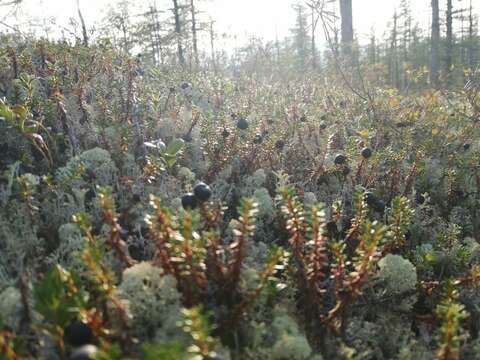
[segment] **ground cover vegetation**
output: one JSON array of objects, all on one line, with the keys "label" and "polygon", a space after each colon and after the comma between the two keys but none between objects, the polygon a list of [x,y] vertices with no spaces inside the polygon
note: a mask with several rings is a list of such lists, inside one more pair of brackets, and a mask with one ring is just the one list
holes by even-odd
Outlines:
[{"label": "ground cover vegetation", "polygon": [[[324,2],[312,1],[296,6],[297,26],[288,40],[264,44],[257,39],[231,57],[214,49],[215,33],[211,30],[212,56],[203,55],[196,42],[194,1],[179,7],[174,0],[174,24],[168,38],[156,25],[156,8],[150,8],[139,33],[131,30],[127,2],[111,11],[106,29],[124,30],[121,36],[106,33],[93,39],[86,30],[75,40],[47,40],[12,31],[0,34],[0,359],[290,359],[479,359],[480,347],[480,141],[480,71],[477,66],[479,39],[471,7],[459,13],[471,30],[439,37],[435,55],[435,36],[425,35],[414,24],[405,0],[387,39],[362,47],[349,37],[344,2],[338,18]],[[320,55],[312,36],[322,28],[329,45]],[[132,54],[135,42],[144,48],[140,57]],[[439,56],[450,45],[452,57]]]}]

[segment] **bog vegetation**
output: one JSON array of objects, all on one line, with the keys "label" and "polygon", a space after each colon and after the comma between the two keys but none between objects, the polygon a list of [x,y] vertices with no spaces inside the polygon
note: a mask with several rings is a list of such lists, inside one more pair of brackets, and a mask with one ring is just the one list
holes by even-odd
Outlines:
[{"label": "bog vegetation", "polygon": [[[206,29],[196,22],[195,2],[173,1],[173,23],[159,21],[154,6],[134,25],[125,1],[112,9],[104,27],[112,32],[92,36],[80,14],[82,27],[77,38],[56,40],[33,37],[19,30],[0,33],[0,359],[36,359],[211,359],[319,360],[324,359],[479,359],[480,350],[480,128],[480,96],[479,43],[475,12],[462,1],[446,1],[445,36],[437,1],[433,0],[431,30],[416,26],[407,2],[403,0],[386,39],[374,39],[364,48],[353,40],[351,2],[342,0],[337,16],[331,2],[309,1],[293,8],[298,21],[290,39],[267,44],[255,38],[231,57],[215,48],[213,21]],[[211,31],[211,54],[202,50],[195,31]],[[328,48],[320,55],[314,36],[327,35]],[[131,55],[140,49],[141,57]]]}]

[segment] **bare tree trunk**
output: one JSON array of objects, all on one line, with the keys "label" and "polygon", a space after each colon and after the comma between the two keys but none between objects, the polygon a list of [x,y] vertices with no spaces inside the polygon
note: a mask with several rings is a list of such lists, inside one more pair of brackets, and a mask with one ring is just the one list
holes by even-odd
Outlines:
[{"label": "bare tree trunk", "polygon": [[471,70],[472,69],[473,69],[475,65],[475,55],[476,47],[474,41],[474,20],[473,11],[472,0],[470,0],[469,11],[469,24],[468,45],[468,64]]},{"label": "bare tree trunk", "polygon": [[399,88],[400,86],[399,68],[398,59],[398,16],[395,11],[393,21],[393,27],[391,40],[390,69],[391,82],[394,87]]},{"label": "bare tree trunk", "polygon": [[150,6],[148,14],[150,17],[151,24],[153,29],[150,34],[150,38],[152,55],[153,62],[156,66],[160,63],[161,55],[161,48],[160,50],[161,45],[160,36],[159,37],[160,28],[158,20],[158,12],[157,8],[156,1],[153,1]]},{"label": "bare tree trunk", "polygon": [[278,38],[278,34],[276,34],[275,46],[276,52],[276,59],[278,65],[280,62],[280,44]]},{"label": "bare tree trunk", "polygon": [[461,43],[462,45],[460,51],[461,49],[460,56],[460,63],[462,64],[462,68],[467,66],[466,61],[466,48],[465,44],[466,40],[465,33],[465,15],[466,9],[462,9],[460,18],[461,20]]},{"label": "bare tree trunk", "polygon": [[197,67],[198,69],[199,65],[198,44],[197,35],[196,9],[194,4],[194,0],[190,0],[190,6],[192,22],[192,34],[193,50],[196,68]]},{"label": "bare tree trunk", "polygon": [[127,29],[124,21],[122,20],[121,24],[123,37],[123,47],[125,54],[128,54],[129,52],[128,46],[128,42]]},{"label": "bare tree trunk", "polygon": [[185,66],[185,60],[182,43],[181,38],[182,33],[180,17],[180,9],[178,4],[178,0],[173,0],[173,4],[174,8],[173,9],[175,21],[175,31],[177,38],[177,42],[178,60],[181,66]]},{"label": "bare tree trunk", "polygon": [[377,49],[376,48],[376,38],[375,31],[372,31],[372,33],[370,37],[370,43],[369,56],[369,60],[371,65],[375,65],[377,61],[376,56]]},{"label": "bare tree trunk", "polygon": [[402,45],[403,59],[403,64],[401,72],[402,89],[408,87],[408,72],[404,70],[406,65],[410,63],[410,56],[411,34],[412,31],[411,26],[412,21],[411,14],[410,3],[408,0],[404,0],[401,5],[402,9],[400,10],[402,11],[400,15],[403,20],[403,28],[402,35],[403,41]]},{"label": "bare tree trunk", "polygon": [[312,61],[312,68],[315,69],[317,68],[317,63],[316,44],[316,40],[315,36],[316,28],[318,21],[318,15],[316,19],[315,17],[315,13],[314,8],[315,7],[311,6],[311,49],[312,55],[311,53]]},{"label": "bare tree trunk", "polygon": [[432,12],[431,38],[431,53],[430,76],[430,82],[434,87],[438,87],[439,81],[439,53],[440,31],[440,27],[439,4],[439,0],[431,0]]},{"label": "bare tree trunk", "polygon": [[81,25],[82,29],[83,39],[83,45],[88,47],[89,41],[86,25],[81,11],[80,8],[79,0],[77,0],[77,9]]},{"label": "bare tree trunk", "polygon": [[445,78],[447,82],[449,82],[453,61],[453,54],[452,56],[453,48],[453,15],[452,0],[447,0],[446,21],[446,43],[445,66]]},{"label": "bare tree trunk", "polygon": [[155,2],[151,4],[150,3],[149,12],[146,13],[150,16],[150,19],[153,29],[150,33],[151,56],[152,56],[153,63],[154,65],[158,65],[158,49],[157,36],[156,15],[155,16],[156,9]]},{"label": "bare tree trunk", "polygon": [[214,71],[216,74],[217,68],[216,63],[215,50],[214,45],[215,35],[213,27],[214,22],[212,19],[210,22],[210,41],[211,53],[211,57]]},{"label": "bare tree trunk", "polygon": [[352,57],[353,33],[353,19],[352,0],[340,0],[341,25],[341,32],[343,52],[345,56]]},{"label": "bare tree trunk", "polygon": [[160,37],[161,28],[159,18],[159,12],[157,7],[156,0],[154,3],[153,16],[153,20],[155,31],[155,39],[156,59],[156,64],[160,63],[160,64],[164,65],[164,59],[162,43],[161,36]]}]

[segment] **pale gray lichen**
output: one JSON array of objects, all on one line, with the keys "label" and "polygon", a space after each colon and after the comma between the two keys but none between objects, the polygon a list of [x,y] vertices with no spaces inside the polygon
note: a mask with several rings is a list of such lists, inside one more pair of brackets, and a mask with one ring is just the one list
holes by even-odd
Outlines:
[{"label": "pale gray lichen", "polygon": [[71,223],[67,223],[60,226],[58,230],[59,245],[55,251],[47,257],[46,262],[52,266],[56,264],[59,264],[66,268],[74,270],[79,273],[85,269],[85,266],[81,258],[80,253],[85,245],[85,239],[80,229],[76,224]]},{"label": "pale gray lichen", "polygon": [[480,245],[474,238],[470,237],[466,237],[463,241],[469,255],[469,261],[468,261],[470,265],[476,265],[480,264]]},{"label": "pale gray lichen", "polygon": [[0,210],[0,252],[2,255],[0,258],[0,272],[4,272],[12,276],[24,271],[24,259],[32,259],[40,257],[44,248],[44,240],[38,237],[38,228],[36,214],[33,213],[27,204],[15,200],[11,200],[4,208]]},{"label": "pale gray lichen", "polygon": [[316,204],[317,204],[318,201],[316,196],[315,193],[311,192],[305,192],[303,200],[305,205],[308,206],[312,206]]},{"label": "pale gray lichen", "polygon": [[272,199],[267,189],[262,187],[258,189],[254,190],[253,197],[254,201],[258,204],[258,217],[268,219],[273,216],[274,208],[274,204]]},{"label": "pale gray lichen", "polygon": [[259,274],[256,269],[247,267],[242,270],[240,278],[240,288],[242,292],[247,293],[252,293],[257,288],[259,281]]},{"label": "pale gray lichen", "polygon": [[472,217],[469,210],[463,207],[457,206],[452,208],[449,217],[449,222],[461,226],[462,234],[467,235],[472,235],[474,232],[474,227],[472,221]]},{"label": "pale gray lichen", "polygon": [[[396,358],[407,358],[408,354],[404,349],[412,343],[414,336],[409,325],[408,317],[404,317],[388,313],[381,313],[376,316],[376,321],[367,321],[361,316],[352,318],[347,326],[346,335],[348,342],[355,350],[355,359],[374,360],[384,360]],[[418,350],[425,349],[422,344],[418,343],[416,346]]]},{"label": "pale gray lichen", "polygon": [[180,179],[186,183],[193,183],[195,180],[196,176],[189,168],[185,167],[181,167],[178,171],[178,176]]},{"label": "pale gray lichen", "polygon": [[118,170],[117,169],[111,157],[109,152],[103,149],[99,148],[93,148],[95,149],[88,150],[84,152],[79,156],[79,160],[86,165],[89,170],[93,172],[93,176],[95,177],[95,182],[100,185],[110,185],[115,183]]},{"label": "pale gray lichen", "polygon": [[257,242],[249,242],[247,246],[248,246],[247,251],[247,256],[245,260],[245,264],[247,267],[254,268],[258,271],[262,270],[269,253],[269,246],[261,240]]},{"label": "pale gray lichen", "polygon": [[379,269],[377,276],[382,285],[387,297],[405,296],[399,306],[405,310],[409,310],[415,301],[416,297],[410,294],[416,289],[417,281],[417,275],[415,266],[408,260],[398,255],[388,254],[378,262]]},{"label": "pale gray lichen", "polygon": [[265,170],[261,169],[257,169],[252,175],[247,177],[244,181],[244,185],[245,190],[253,191],[258,188],[264,186],[266,181],[267,176],[266,175]]},{"label": "pale gray lichen", "polygon": [[443,172],[444,167],[439,159],[428,158],[426,159],[425,160],[425,173],[427,180],[431,185],[432,186],[438,186],[442,178]]},{"label": "pale gray lichen", "polygon": [[7,288],[0,292],[0,316],[1,322],[11,330],[17,332],[22,318],[22,307],[21,294],[19,290],[12,286],[7,287]]},{"label": "pale gray lichen", "polygon": [[141,176],[142,175],[142,171],[140,167],[136,161],[135,158],[133,154],[126,153],[123,157],[122,159],[121,174],[128,177],[135,179]]},{"label": "pale gray lichen", "polygon": [[41,203],[40,207],[43,214],[49,214],[44,225],[48,226],[50,228],[57,229],[63,224],[70,222],[73,215],[80,213],[86,212],[85,201],[86,194],[88,190],[75,187],[72,188],[63,190],[64,189],[56,189],[52,190],[48,197],[45,198]]},{"label": "pale gray lichen", "polygon": [[170,275],[164,275],[162,270],[148,262],[141,262],[125,270],[123,273],[122,281],[119,286],[120,296],[124,299],[128,301],[128,307],[133,317],[132,327],[138,336],[155,338],[159,340],[167,340],[179,335],[177,322],[182,319],[181,306],[181,296],[176,287],[176,280]]},{"label": "pale gray lichen", "polygon": [[284,309],[278,308],[274,311],[276,312],[272,325],[272,330],[276,337],[275,341],[271,349],[271,360],[278,360],[289,359],[294,360],[305,360],[309,358],[312,352],[312,350],[305,336],[301,331],[295,319],[288,315],[287,311]]},{"label": "pale gray lichen", "polygon": [[[108,151],[100,148],[94,148],[84,152],[81,154],[69,160],[66,166],[58,170],[56,176],[58,182],[68,182],[69,178],[72,173],[78,172],[83,165],[86,174],[94,184],[104,186],[116,184],[118,174],[118,170],[115,165]],[[79,185],[77,181],[73,183]]]}]

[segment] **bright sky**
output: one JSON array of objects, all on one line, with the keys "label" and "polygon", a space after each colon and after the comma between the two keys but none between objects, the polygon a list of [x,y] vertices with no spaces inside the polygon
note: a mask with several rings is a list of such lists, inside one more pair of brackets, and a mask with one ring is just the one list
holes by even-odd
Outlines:
[{"label": "bright sky", "polygon": [[[216,21],[216,30],[221,33],[227,33],[231,35],[237,35],[236,39],[228,40],[224,46],[229,46],[241,45],[248,36],[254,35],[270,40],[274,40],[277,34],[280,39],[288,35],[295,21],[295,16],[291,5],[299,0],[196,0],[199,8],[203,10]],[[396,8],[401,0],[353,0],[354,12],[354,26],[357,36],[364,42],[374,26],[378,35],[382,35]],[[22,10],[23,15],[20,19],[25,19],[25,15],[35,16],[39,18],[56,18],[67,27],[69,18],[77,19],[76,8],[76,0],[24,0],[25,4]],[[81,7],[88,26],[101,19],[108,4],[114,4],[117,0],[80,0]],[[430,17],[429,0],[411,0],[414,18],[424,26],[428,25]],[[157,0],[158,8],[167,11],[171,8],[171,0]],[[133,3],[147,5],[150,0],[137,0]],[[480,7],[480,0],[472,0],[477,8],[477,14]],[[319,32],[318,37],[323,37]],[[12,24],[12,19],[8,22]]]}]

